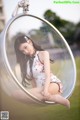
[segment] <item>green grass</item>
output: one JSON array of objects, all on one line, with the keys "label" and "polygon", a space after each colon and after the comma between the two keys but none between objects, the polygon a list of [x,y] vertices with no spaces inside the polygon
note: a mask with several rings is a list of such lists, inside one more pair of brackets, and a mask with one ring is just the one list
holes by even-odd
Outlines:
[{"label": "green grass", "polygon": [[63,106],[59,105],[43,106],[36,106],[28,105],[18,102],[17,101],[12,99],[12,98],[8,96],[3,92],[1,92],[1,104],[0,106],[1,110],[8,110],[10,113],[10,120],[80,120],[80,114],[79,116],[80,112],[80,57],[76,57],[78,58],[75,58],[76,62],[77,72],[77,80],[75,88],[73,93],[69,100],[70,100],[71,104],[71,108],[69,109],[68,109]]}]

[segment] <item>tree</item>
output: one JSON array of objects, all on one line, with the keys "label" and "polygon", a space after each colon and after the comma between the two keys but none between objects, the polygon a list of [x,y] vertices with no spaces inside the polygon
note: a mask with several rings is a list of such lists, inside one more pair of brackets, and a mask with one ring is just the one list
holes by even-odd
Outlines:
[{"label": "tree", "polygon": [[[52,12],[54,11],[48,10],[44,13],[44,18],[47,20],[59,30],[65,38],[69,44],[74,44],[74,38],[73,37],[76,29],[76,25],[73,23],[66,20],[62,19],[57,15],[55,14],[57,13]],[[44,29],[45,25],[44,23],[42,29]],[[49,30],[49,29],[48,28],[48,30]]]},{"label": "tree", "polygon": [[77,45],[80,50],[80,21],[78,24],[77,22],[76,29],[74,35],[74,41]]}]

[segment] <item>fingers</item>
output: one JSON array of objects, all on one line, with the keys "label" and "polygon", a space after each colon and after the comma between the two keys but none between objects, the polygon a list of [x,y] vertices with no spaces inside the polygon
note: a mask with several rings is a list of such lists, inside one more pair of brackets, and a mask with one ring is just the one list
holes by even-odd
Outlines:
[{"label": "fingers", "polygon": [[43,101],[49,100],[49,99],[51,95],[47,92],[46,94],[43,90],[41,93],[43,96]]}]

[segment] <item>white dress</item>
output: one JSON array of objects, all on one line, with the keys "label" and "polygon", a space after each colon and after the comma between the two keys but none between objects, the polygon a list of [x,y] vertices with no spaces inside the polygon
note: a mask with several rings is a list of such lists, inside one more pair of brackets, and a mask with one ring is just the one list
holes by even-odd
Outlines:
[{"label": "white dress", "polygon": [[[44,70],[44,64],[42,63],[41,62],[39,58],[39,54],[38,56],[39,52],[38,50],[35,55],[32,68],[33,76],[34,79],[36,83],[37,87],[45,86],[44,85],[46,79],[44,78],[46,78]],[[52,74],[54,73],[51,73],[50,82],[53,82],[58,84],[59,86],[59,91],[62,92],[62,88],[63,88],[61,81],[54,75]],[[29,61],[27,64],[27,73],[30,77],[30,72]]]}]

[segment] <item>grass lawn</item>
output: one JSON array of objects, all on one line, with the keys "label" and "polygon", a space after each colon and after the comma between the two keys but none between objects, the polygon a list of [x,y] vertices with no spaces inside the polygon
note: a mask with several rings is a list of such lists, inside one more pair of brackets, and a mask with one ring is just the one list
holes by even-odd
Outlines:
[{"label": "grass lawn", "polygon": [[71,104],[71,108],[69,110],[63,106],[59,105],[43,106],[34,106],[28,105],[18,102],[15,100],[14,100],[8,96],[3,92],[0,92],[1,93],[1,97],[0,100],[1,98],[0,106],[1,110],[8,110],[10,114],[10,120],[80,120],[80,90],[79,92],[80,86],[80,57],[77,57],[76,59],[75,57],[77,69],[77,81],[74,92],[73,93],[69,100],[70,100]]}]

